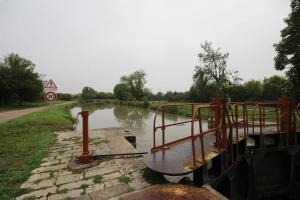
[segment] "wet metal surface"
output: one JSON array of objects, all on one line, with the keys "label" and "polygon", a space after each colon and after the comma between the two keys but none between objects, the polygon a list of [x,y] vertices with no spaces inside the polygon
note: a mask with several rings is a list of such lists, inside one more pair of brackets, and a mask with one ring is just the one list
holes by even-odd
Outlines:
[{"label": "wet metal surface", "polygon": [[220,199],[218,198],[213,194],[207,190],[206,189],[189,186],[181,185],[169,184],[171,185],[161,185],[157,186],[138,192],[129,195],[125,197],[120,198],[120,200],[216,200]]},{"label": "wet metal surface", "polygon": [[[152,169],[163,174],[170,175],[183,175],[192,172],[202,165],[201,160],[201,151],[199,138],[195,140],[196,157],[198,161],[195,168],[193,165],[192,152],[192,144],[191,139],[181,143],[178,145],[173,146],[163,151],[159,151],[155,153],[150,153],[144,156],[144,160],[147,166]],[[207,160],[209,160],[218,155],[217,150],[213,145],[213,138],[207,137],[207,142],[205,142],[205,156]]]}]

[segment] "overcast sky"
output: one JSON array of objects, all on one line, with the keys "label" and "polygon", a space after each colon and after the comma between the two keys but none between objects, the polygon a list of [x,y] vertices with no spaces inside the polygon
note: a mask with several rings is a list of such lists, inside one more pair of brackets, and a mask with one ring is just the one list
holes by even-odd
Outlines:
[{"label": "overcast sky", "polygon": [[279,73],[274,70],[274,52],[273,44],[280,40],[280,30],[285,26],[283,19],[290,13],[289,0],[175,0],[46,0],[0,0],[0,54],[1,58],[11,52],[16,53],[34,62],[38,72],[46,75],[45,79],[52,78],[56,83],[60,92],[79,93],[84,86],[90,86],[99,91],[112,91],[115,84],[119,82],[120,76],[142,69],[147,73],[147,85],[153,92],[173,90],[182,91],[188,90],[191,85],[194,68],[198,63],[197,55],[200,50],[200,44],[206,40],[212,41],[214,47],[220,47],[222,51],[230,53],[228,63],[231,69],[238,70],[241,77],[246,81],[250,79],[261,79]]}]

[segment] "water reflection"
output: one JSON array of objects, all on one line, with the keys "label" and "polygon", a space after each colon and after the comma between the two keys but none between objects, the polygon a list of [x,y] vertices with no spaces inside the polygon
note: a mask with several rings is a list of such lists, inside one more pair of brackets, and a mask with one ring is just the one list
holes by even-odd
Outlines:
[{"label": "water reflection", "polygon": [[100,103],[92,103],[94,104],[88,103],[90,104],[82,104],[81,106],[81,110],[88,110],[90,113],[90,115],[96,111],[99,110],[110,109],[114,107],[113,105]]},{"label": "water reflection", "polygon": [[140,131],[144,130],[146,126],[146,120],[149,119],[150,113],[150,111],[149,110],[132,107],[120,106],[115,106],[113,110],[114,115],[119,123],[121,124],[121,126],[129,130],[133,130]]},{"label": "water reflection", "polygon": [[[152,146],[153,134],[153,124],[154,112],[150,110],[135,107],[123,106],[112,105],[106,104],[86,104],[79,107],[73,108],[71,111],[74,117],[82,110],[86,110],[90,111],[89,122],[89,129],[95,129],[113,127],[120,127],[125,130],[129,130],[132,134],[136,135],[137,143],[137,147],[138,151],[148,151]],[[173,141],[173,140],[188,136],[190,133],[190,125],[189,124],[182,126],[178,126],[168,127],[166,130],[166,141]],[[165,123],[167,124],[186,120],[186,118],[179,116],[171,114],[165,114]],[[76,127],[77,131],[82,130],[82,126],[81,117],[79,117],[78,123]],[[157,144],[161,144],[161,134],[159,129],[157,132]],[[161,117],[162,116],[158,115],[157,120],[157,126],[161,124]]]}]

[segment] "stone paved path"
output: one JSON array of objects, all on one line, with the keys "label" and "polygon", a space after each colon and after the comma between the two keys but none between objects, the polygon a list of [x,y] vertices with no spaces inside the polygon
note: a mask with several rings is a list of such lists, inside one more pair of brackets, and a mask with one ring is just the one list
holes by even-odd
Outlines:
[{"label": "stone paved path", "polygon": [[[87,169],[75,170],[68,169],[67,165],[71,157],[81,154],[81,140],[80,133],[71,132],[58,133],[58,140],[55,145],[51,148],[47,156],[41,161],[43,161],[39,168],[34,169],[30,178],[20,187],[27,188],[31,191],[16,198],[18,200],[29,200],[33,199],[48,200],[67,200],[76,198],[81,199],[116,199],[116,196],[135,190],[151,186],[144,179],[142,175],[143,169],[145,168],[142,157],[128,157],[111,158],[101,162],[96,166]],[[131,152],[135,152],[135,149],[126,141],[122,135],[122,130],[116,128],[110,129],[94,130],[90,131],[90,149],[97,154],[102,154],[117,153],[121,148],[122,153]]]}]

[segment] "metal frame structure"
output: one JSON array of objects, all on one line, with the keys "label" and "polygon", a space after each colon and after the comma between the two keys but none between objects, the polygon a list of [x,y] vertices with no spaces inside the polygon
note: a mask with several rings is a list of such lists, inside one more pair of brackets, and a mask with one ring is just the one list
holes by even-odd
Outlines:
[{"label": "metal frame structure", "polygon": [[[236,145],[239,149],[240,140],[244,140],[244,145],[247,146],[247,138],[250,136],[258,136],[260,145],[264,145],[264,135],[269,134],[281,134],[283,138],[283,144],[288,145],[297,144],[296,126],[296,115],[300,115],[300,102],[296,107],[290,98],[281,98],[276,101],[254,102],[237,102],[227,103],[226,99],[219,97],[212,98],[211,104],[170,104],[162,105],[156,110],[153,125],[153,148],[151,148],[151,154],[156,154],[161,152],[163,156],[166,151],[189,141],[192,142],[191,156],[192,162],[191,171],[195,170],[207,162],[205,152],[207,144],[205,144],[204,139],[207,135],[214,135],[215,139],[215,147],[218,154],[222,154],[224,162],[224,167],[226,168],[233,163],[233,146]],[[191,120],[168,124],[165,123],[165,114],[169,107],[189,107],[191,110]],[[173,126],[190,123],[191,127],[190,135],[181,138],[170,142],[166,142],[166,129]],[[162,144],[157,146],[157,130],[161,129]],[[208,121],[210,122],[210,127],[205,131],[202,124]],[[195,141],[200,138],[200,149],[195,146]],[[209,110],[209,116],[204,117],[203,109]],[[161,113],[161,124],[158,126],[157,117]],[[194,129],[198,123],[199,130]],[[200,158],[196,156],[200,152]],[[164,170],[168,168],[167,166]]]}]

